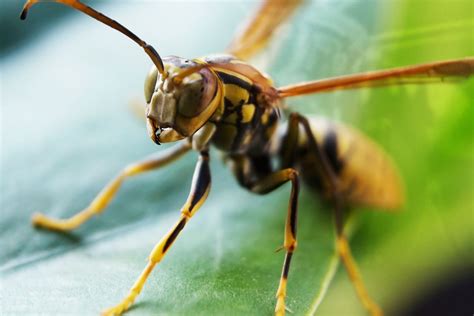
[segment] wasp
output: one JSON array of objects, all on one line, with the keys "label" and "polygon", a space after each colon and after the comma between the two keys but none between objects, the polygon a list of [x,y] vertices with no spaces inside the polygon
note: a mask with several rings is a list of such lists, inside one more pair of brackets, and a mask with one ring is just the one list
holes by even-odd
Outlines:
[{"label": "wasp", "polygon": [[[212,146],[222,153],[224,161],[240,185],[256,194],[266,194],[287,183],[291,185],[282,250],[286,250],[276,296],[275,315],[284,315],[286,310],[287,283],[293,255],[297,248],[297,223],[300,182],[304,182],[313,192],[332,203],[336,235],[336,249],[361,302],[371,315],[383,315],[382,310],[368,294],[354,259],[343,226],[345,208],[361,205],[381,209],[397,209],[404,203],[403,185],[396,168],[387,154],[376,144],[361,133],[347,126],[319,117],[309,117],[289,109],[284,102],[291,97],[348,89],[354,89],[393,85],[445,82],[466,78],[474,74],[474,57],[361,73],[277,87],[268,75],[246,62],[267,44],[275,28],[286,20],[300,4],[301,0],[265,0],[251,20],[232,41],[225,54],[189,59],[173,56],[162,58],[155,49],[119,23],[77,0],[54,0],[80,11],[120,32],[142,47],[153,63],[152,67],[145,80],[146,120],[148,135],[155,144],[177,142],[175,146],[160,154],[128,166],[106,186],[86,208],[69,219],[54,219],[41,214],[34,214],[32,219],[34,226],[57,231],[73,230],[104,210],[127,178],[160,168],[173,162],[193,150],[199,153],[188,198],[181,209],[181,215],[175,224],[151,251],[146,266],[123,300],[116,305],[103,311],[103,315],[119,315],[129,309],[136,299],[153,269],[159,264],[186,225],[205,202],[211,189],[210,150]],[[29,8],[40,0],[27,0],[20,18],[25,19]]]}]

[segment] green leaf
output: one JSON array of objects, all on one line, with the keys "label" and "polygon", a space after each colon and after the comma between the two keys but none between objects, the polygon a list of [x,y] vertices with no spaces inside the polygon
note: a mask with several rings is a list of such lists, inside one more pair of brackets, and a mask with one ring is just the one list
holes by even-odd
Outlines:
[{"label": "green leaf", "polygon": [[[120,301],[143,268],[150,250],[175,222],[188,191],[196,157],[193,153],[170,167],[127,181],[105,213],[69,235],[34,230],[30,225],[31,213],[40,210],[51,216],[68,217],[87,205],[109,179],[127,164],[159,149],[148,138],[143,124],[129,113],[128,101],[142,95],[144,77],[151,63],[139,48],[122,36],[75,12],[14,54],[2,57],[2,163],[0,239],[2,314],[94,314]],[[420,284],[454,265],[466,249],[472,249],[473,143],[473,80],[454,86],[406,87],[341,93],[294,99],[293,109],[322,114],[354,124],[380,142],[394,157],[406,182],[408,201],[402,214],[365,212],[356,214],[354,253],[374,297],[390,309],[422,288],[403,288],[404,280],[419,280]],[[256,196],[239,187],[214,150],[212,157],[213,186],[209,199],[191,221],[150,278],[129,315],[164,314],[272,314],[284,253],[273,253],[282,243],[289,190],[286,186],[267,196]],[[472,55],[472,4],[467,0],[448,5],[439,0],[428,11],[421,0],[411,7],[399,0],[381,4],[370,1],[308,3],[258,61],[280,84],[357,71]],[[122,2],[99,6],[100,10],[121,22],[156,47],[161,55],[199,56],[224,50],[239,22],[253,9],[254,3],[171,3]],[[306,314],[322,300],[335,268],[331,209],[303,189],[300,205],[297,251],[291,267],[287,303],[295,315]],[[363,311],[345,274],[341,274],[317,315]],[[28,28],[28,22],[19,23],[18,28]],[[52,12],[58,6],[46,4]]]}]

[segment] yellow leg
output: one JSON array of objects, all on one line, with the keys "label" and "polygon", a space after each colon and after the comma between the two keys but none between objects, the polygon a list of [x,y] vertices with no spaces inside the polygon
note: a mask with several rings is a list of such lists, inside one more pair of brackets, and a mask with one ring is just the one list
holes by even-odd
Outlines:
[{"label": "yellow leg", "polygon": [[275,309],[275,316],[285,316],[286,307],[285,303],[287,282],[292,256],[297,246],[296,235],[297,213],[297,207],[299,188],[297,173],[294,169],[285,169],[284,171],[288,180],[292,181],[292,188],[288,208],[288,213],[285,226],[284,248],[286,249],[286,253],[279,285],[276,295],[277,301]]},{"label": "yellow leg", "polygon": [[383,312],[381,309],[370,297],[359,272],[355,261],[352,256],[349,244],[343,230],[343,219],[341,203],[341,199],[335,196],[334,220],[336,228],[337,239],[336,240],[336,247],[339,255],[345,267],[349,277],[354,286],[358,296],[363,305],[372,316],[382,316]]},{"label": "yellow leg", "polygon": [[[329,163],[328,159],[313,135],[309,122],[306,118],[296,113],[290,114],[290,127],[297,128],[297,122],[301,125],[314,154],[318,165],[320,169],[321,178],[324,179],[328,189],[332,194],[335,205],[334,211],[337,237],[337,250],[351,280],[355,287],[358,296],[365,308],[369,311],[372,316],[381,316],[383,313],[379,306],[371,299],[365,287],[360,274],[357,269],[356,264],[350,252],[350,248],[346,238],[343,232],[342,197],[339,191],[339,179]],[[299,131],[295,131],[293,136],[297,139]],[[293,138],[286,142],[296,142]]]},{"label": "yellow leg", "polygon": [[293,252],[296,247],[296,242],[291,251],[287,249],[287,252],[285,258],[282,274],[280,280],[279,286],[276,294],[277,302],[275,308],[275,316],[284,316],[286,311],[286,306],[285,302],[287,291],[287,283],[289,268]]},{"label": "yellow leg", "polygon": [[116,194],[122,183],[127,178],[148,171],[159,168],[177,159],[190,150],[191,147],[188,141],[172,148],[168,151],[163,153],[158,156],[151,157],[141,162],[135,163],[127,167],[105,187],[102,190],[90,204],[90,205],[72,217],[64,220],[50,218],[40,213],[35,213],[32,218],[33,225],[39,227],[52,230],[63,231],[73,230],[88,220],[93,216],[102,212]]},{"label": "yellow leg", "polygon": [[346,238],[343,236],[339,236],[337,239],[337,249],[345,267],[351,281],[353,283],[356,290],[357,294],[363,305],[369,312],[373,316],[382,316],[383,312],[379,306],[371,299],[364,285],[363,281],[359,272],[356,264],[351,254],[349,245]]},{"label": "yellow leg", "polygon": [[286,305],[285,307],[286,289],[287,282],[292,255],[297,246],[296,235],[297,213],[297,209],[299,189],[298,172],[291,168],[287,168],[269,175],[256,183],[250,188],[253,192],[265,194],[275,189],[284,183],[291,181],[292,185],[288,208],[288,213],[285,226],[284,244],[282,248],[286,249],[286,253],[279,285],[276,295],[277,303],[276,301],[275,314],[277,316],[281,316],[285,315]]},{"label": "yellow leg", "polygon": [[210,191],[211,181],[209,166],[209,158],[207,152],[202,152],[194,173],[192,186],[187,201],[181,210],[181,214],[180,218],[174,226],[160,241],[154,248],[150,254],[147,265],[126,296],[120,303],[113,307],[107,309],[102,312],[103,316],[119,315],[126,311],[133,303],[136,298],[140,293],[148,277],[155,266],[162,260],[166,253],[188,221],[196,212],[205,201]]}]

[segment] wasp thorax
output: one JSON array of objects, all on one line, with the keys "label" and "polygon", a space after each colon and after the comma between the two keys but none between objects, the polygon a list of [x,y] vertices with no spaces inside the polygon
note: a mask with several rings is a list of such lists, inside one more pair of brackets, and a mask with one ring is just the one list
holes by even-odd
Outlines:
[{"label": "wasp thorax", "polygon": [[149,136],[157,143],[175,141],[193,135],[200,127],[204,125],[216,109],[214,98],[216,95],[216,80],[211,72],[207,69],[198,69],[183,78],[176,80],[176,76],[189,66],[175,63],[165,63],[165,68],[168,74],[164,79],[154,66],[146,77],[145,86],[145,96],[147,103],[146,111]]}]

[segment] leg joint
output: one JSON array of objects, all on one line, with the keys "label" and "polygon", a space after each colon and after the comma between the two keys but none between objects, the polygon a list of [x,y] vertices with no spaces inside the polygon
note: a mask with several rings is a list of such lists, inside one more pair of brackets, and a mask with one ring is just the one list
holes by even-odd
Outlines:
[{"label": "leg joint", "polygon": [[349,247],[346,240],[343,238],[338,238],[337,241],[337,247],[338,253],[342,256],[344,256],[348,254],[349,252]]},{"label": "leg joint", "polygon": [[121,172],[118,177],[127,177],[135,175],[141,172],[143,167],[142,165],[135,163],[134,163],[127,165]]},{"label": "leg joint", "polygon": [[283,246],[288,253],[292,253],[296,250],[297,246],[297,242],[293,237],[289,242],[285,242],[284,246]]},{"label": "leg joint", "polygon": [[291,181],[295,181],[295,180],[297,181],[299,177],[299,173],[296,169],[290,168],[288,168],[287,171],[288,177]]},{"label": "leg joint", "polygon": [[190,211],[186,209],[186,210],[181,211],[182,217],[182,218],[186,219],[187,222],[193,215]]},{"label": "leg joint", "polygon": [[300,115],[296,112],[292,112],[291,114],[290,112],[289,118],[290,120],[295,121],[299,121],[300,119]]}]

